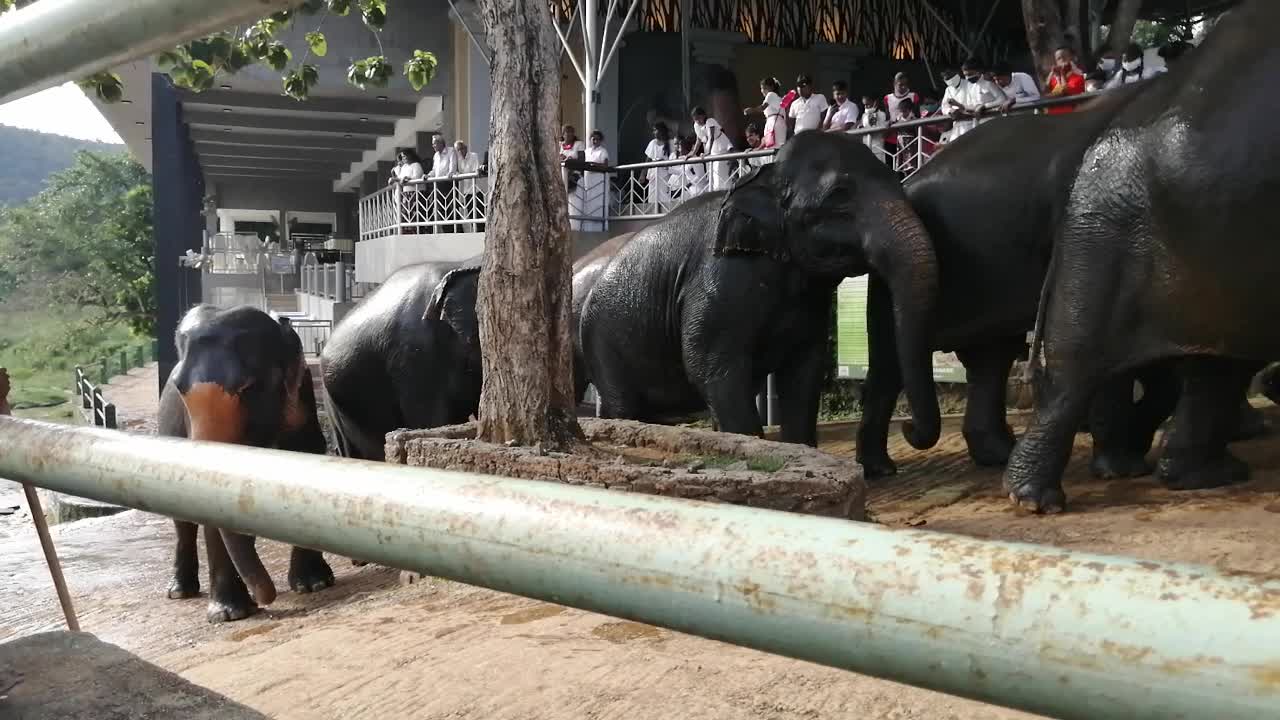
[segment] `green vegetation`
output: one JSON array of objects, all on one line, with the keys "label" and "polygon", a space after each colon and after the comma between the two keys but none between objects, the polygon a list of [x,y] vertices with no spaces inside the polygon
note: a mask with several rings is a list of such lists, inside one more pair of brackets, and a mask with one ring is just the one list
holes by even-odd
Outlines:
[{"label": "green vegetation", "polygon": [[53,174],[42,192],[21,206],[0,209],[0,365],[8,368],[13,381],[12,404],[17,415],[64,422],[76,416],[76,407],[72,404],[74,368],[80,364],[96,382],[100,375],[96,363],[105,356],[118,366],[119,350],[150,344],[155,312],[150,180],[145,170],[126,156],[80,152],[70,168]]},{"label": "green vegetation", "polygon": [[88,141],[29,130],[0,125],[0,158],[5,159],[0,165],[0,207],[18,205],[27,201],[43,189],[46,178],[52,173],[69,168],[74,164],[76,153],[82,150],[91,150],[104,153],[121,150],[122,146]]},{"label": "green vegetation", "polygon": [[693,459],[709,469],[717,469],[724,470],[745,461],[748,470],[756,472],[771,473],[780,471],[786,464],[786,459],[770,456],[765,456],[742,458],[730,456],[718,455],[714,456],[702,456]]}]

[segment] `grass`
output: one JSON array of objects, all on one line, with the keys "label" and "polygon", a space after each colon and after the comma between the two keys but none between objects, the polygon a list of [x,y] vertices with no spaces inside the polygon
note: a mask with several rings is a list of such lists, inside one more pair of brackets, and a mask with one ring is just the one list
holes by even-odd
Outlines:
[{"label": "grass", "polygon": [[[748,470],[756,472],[771,473],[780,471],[785,465],[785,459],[771,456],[745,457]],[[728,456],[718,455],[716,456],[700,456],[695,459],[710,469],[723,469],[729,466],[742,462],[743,458]]]},{"label": "grass", "polygon": [[117,357],[121,349],[135,346],[140,343],[124,325],[104,323],[93,313],[67,308],[51,308],[33,297],[0,304],[0,367],[7,367],[12,381],[11,404],[16,416],[55,422],[79,423],[79,412],[73,400],[74,367],[81,365],[96,380],[96,361],[104,356]]}]

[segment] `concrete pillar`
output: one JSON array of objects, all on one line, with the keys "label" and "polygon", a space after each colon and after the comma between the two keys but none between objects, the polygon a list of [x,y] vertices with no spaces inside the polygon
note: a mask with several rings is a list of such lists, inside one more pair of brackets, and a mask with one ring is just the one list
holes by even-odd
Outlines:
[{"label": "concrete pillar", "polygon": [[371,194],[377,191],[380,187],[377,172],[375,171],[366,171],[361,175],[360,196],[363,197]]},{"label": "concrete pillar", "polygon": [[183,120],[180,100],[166,75],[152,73],[151,129],[153,164],[152,172],[154,205],[153,218],[155,249],[157,307],[156,334],[158,345],[158,390],[162,390],[177,361],[177,351],[174,340],[177,325],[188,306],[202,300],[201,275],[198,271],[179,267],[178,258],[189,249],[199,251],[203,244],[206,221],[202,214],[204,187],[203,175]]},{"label": "concrete pillar", "polygon": [[869,53],[868,49],[843,45],[820,43],[812,46],[811,50],[816,71],[813,76],[815,85],[814,90],[823,94],[831,101],[831,89],[834,81],[841,80],[850,85],[851,97],[859,91],[852,86],[853,78],[859,64],[859,59]]},{"label": "concrete pillar", "polygon": [[334,234],[338,237],[356,239],[358,230],[357,206],[355,193],[346,192],[334,192],[334,202],[336,219]]}]

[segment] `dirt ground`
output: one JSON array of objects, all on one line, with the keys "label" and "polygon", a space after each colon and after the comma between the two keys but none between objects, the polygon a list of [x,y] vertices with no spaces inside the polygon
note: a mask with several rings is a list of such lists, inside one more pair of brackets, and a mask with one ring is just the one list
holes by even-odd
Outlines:
[{"label": "dirt ground", "polygon": [[[496,718],[566,720],[582,718],[706,718],[783,720],[819,718],[1010,720],[1028,715],[602,616],[436,579],[401,587],[395,571],[373,566],[353,568],[343,559],[329,556],[339,579],[336,587],[308,597],[286,592],[269,609],[246,621],[216,626],[205,623],[203,600],[165,600],[173,534],[169,521],[132,510],[118,515],[53,528],[84,629],[245,705],[276,718]],[[870,508],[881,523],[1149,558],[1200,563],[1237,570],[1279,573],[1280,431],[1234,448],[1255,470],[1251,483],[1232,489],[1186,493],[1166,492],[1150,479],[1105,483],[1087,478],[1088,437],[1081,435],[1066,484],[1071,512],[1050,518],[1016,515],[999,489],[999,472],[971,469],[955,422],[949,423],[941,446],[921,454],[899,443],[892,449],[903,473],[871,490]],[[0,640],[59,627],[61,617],[32,531],[17,531],[21,513],[0,519]],[[852,426],[824,428],[823,449],[852,457]],[[288,549],[275,543],[259,543],[279,585],[284,585]],[[1269,420],[1280,429],[1280,409],[1265,405]]]}]

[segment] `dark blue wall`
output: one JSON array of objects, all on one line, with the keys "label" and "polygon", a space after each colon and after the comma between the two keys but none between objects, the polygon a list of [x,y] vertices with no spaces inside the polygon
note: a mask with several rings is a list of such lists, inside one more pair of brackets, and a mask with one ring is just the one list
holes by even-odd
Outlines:
[{"label": "dark blue wall", "polygon": [[156,331],[158,341],[159,389],[163,388],[178,359],[174,337],[179,320],[189,307],[202,301],[200,271],[179,267],[178,259],[188,248],[198,252],[202,248],[205,219],[202,214],[204,191],[203,174],[193,148],[177,94],[167,76],[153,72],[151,121],[152,163],[157,311]]}]

